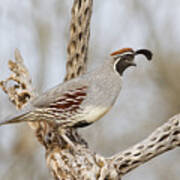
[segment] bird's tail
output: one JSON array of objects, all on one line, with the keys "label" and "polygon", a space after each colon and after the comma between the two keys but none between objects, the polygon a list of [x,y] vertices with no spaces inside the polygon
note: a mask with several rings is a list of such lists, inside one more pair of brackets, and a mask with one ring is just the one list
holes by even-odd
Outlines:
[{"label": "bird's tail", "polygon": [[0,122],[0,126],[6,125],[9,124],[18,123],[28,121],[32,121],[28,119],[29,115],[29,113],[25,113],[20,115],[19,115],[15,117],[11,118],[7,120],[2,121]]}]

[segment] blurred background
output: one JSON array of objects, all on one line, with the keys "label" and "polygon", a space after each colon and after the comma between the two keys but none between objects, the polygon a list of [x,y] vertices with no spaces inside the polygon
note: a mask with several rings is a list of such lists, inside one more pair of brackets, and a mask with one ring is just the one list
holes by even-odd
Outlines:
[{"label": "blurred background", "polygon": [[[139,56],[137,59],[137,68],[129,68],[124,75],[124,84],[118,100],[116,104],[113,108],[103,119],[91,126],[80,130],[89,143],[91,149],[105,156],[110,156],[129,147],[142,140],[147,136],[156,128],[166,122],[170,117],[179,112],[180,108],[180,58],[179,60],[180,53],[179,49],[180,45],[180,24],[178,20],[180,17],[180,0],[175,0],[171,1],[167,0],[161,1],[153,0],[149,1],[139,0],[94,0],[94,11],[92,19],[89,59],[89,69],[96,67],[106,60],[110,52],[123,47],[131,47],[135,49],[142,48],[147,48],[152,50],[154,54],[153,61],[149,63]],[[20,49],[26,65],[28,68],[32,77],[34,87],[39,92],[44,91],[54,86],[63,80],[65,73],[66,48],[68,43],[70,18],[70,12],[73,0],[28,0],[24,1],[14,0],[0,1],[0,80],[5,79],[10,74],[7,64],[9,59],[14,59],[14,52],[15,48]],[[19,124],[0,127],[0,179],[7,180],[50,180],[52,179],[46,166],[44,148],[37,141],[31,129],[25,124]],[[180,150],[176,149],[160,156],[154,159],[126,175],[123,179],[130,180],[138,180],[142,179],[151,180],[179,180],[180,174],[179,168],[180,164]],[[0,117],[2,119],[8,115],[12,115],[16,111],[13,105],[8,101],[8,97],[0,90]]]}]

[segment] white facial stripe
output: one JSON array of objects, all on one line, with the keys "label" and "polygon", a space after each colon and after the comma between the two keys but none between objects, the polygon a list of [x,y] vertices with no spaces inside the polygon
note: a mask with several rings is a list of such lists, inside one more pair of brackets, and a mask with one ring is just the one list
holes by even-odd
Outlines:
[{"label": "white facial stripe", "polygon": [[113,68],[115,73],[119,76],[120,74],[117,72],[116,67],[117,63],[119,62],[121,57],[119,57],[114,63],[114,64]]}]

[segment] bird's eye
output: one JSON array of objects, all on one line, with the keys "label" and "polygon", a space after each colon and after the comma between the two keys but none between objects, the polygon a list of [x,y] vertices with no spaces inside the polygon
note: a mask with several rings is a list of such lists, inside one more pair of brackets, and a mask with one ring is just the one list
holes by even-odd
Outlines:
[{"label": "bird's eye", "polygon": [[119,55],[114,58],[115,62],[120,61],[128,60],[132,60],[134,58],[134,54],[126,53]]},{"label": "bird's eye", "polygon": [[131,59],[135,56],[132,54],[125,54],[123,57],[127,59]]},{"label": "bird's eye", "polygon": [[122,55],[118,58],[116,60],[118,59],[122,61],[127,60],[131,60],[135,57],[134,56],[133,54],[125,54],[123,55]]}]

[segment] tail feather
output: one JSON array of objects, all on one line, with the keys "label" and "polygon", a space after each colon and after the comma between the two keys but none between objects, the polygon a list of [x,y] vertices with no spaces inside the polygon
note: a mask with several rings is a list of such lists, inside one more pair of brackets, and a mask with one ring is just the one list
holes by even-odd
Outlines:
[{"label": "tail feather", "polygon": [[15,117],[8,120],[7,120],[0,122],[0,126],[6,125],[9,124],[18,123],[27,121],[31,121],[26,118],[28,118],[28,114],[30,113],[26,113]]}]

